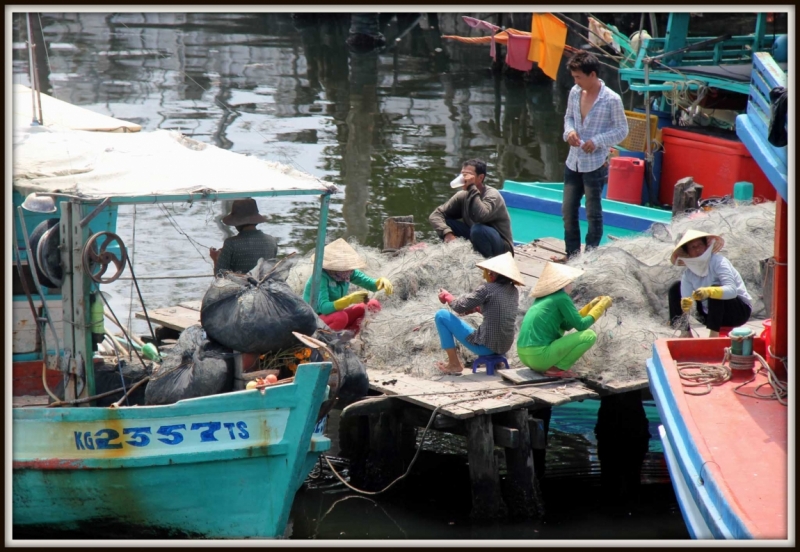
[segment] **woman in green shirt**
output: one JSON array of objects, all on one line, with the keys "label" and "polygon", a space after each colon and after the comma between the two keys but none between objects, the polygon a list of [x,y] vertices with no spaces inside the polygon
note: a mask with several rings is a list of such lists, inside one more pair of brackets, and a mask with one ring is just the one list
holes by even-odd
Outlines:
[{"label": "woman in green shirt", "polygon": [[[548,262],[530,296],[536,299],[524,317],[517,343],[517,351],[521,362],[530,368],[547,376],[564,377],[576,377],[575,373],[569,370],[582,355],[593,346],[597,337],[595,332],[589,328],[611,305],[612,299],[607,296],[598,296],[580,310],[576,308],[569,295],[572,289],[572,283],[583,271],[565,265]],[[579,330],[565,335],[565,332],[572,329]]]},{"label": "woman in green shirt", "polygon": [[[317,314],[333,331],[351,330],[357,333],[367,310],[375,313],[381,309],[380,303],[375,299],[368,299],[368,291],[384,290],[387,295],[391,295],[394,287],[386,277],[374,279],[357,269],[365,267],[365,262],[345,240],[340,238],[325,247],[322,265],[323,270],[316,305]],[[310,304],[311,294],[311,277],[304,287],[303,299]],[[365,289],[348,294],[351,283]]]}]

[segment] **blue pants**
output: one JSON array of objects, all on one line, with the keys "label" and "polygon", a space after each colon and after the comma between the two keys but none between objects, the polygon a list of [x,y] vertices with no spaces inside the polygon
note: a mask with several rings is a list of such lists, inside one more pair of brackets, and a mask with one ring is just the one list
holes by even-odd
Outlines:
[{"label": "blue pants", "polygon": [[575,172],[565,165],[563,204],[562,202],[562,215],[564,224],[566,253],[568,257],[580,252],[581,241],[579,221],[579,210],[582,197],[586,196],[585,207],[588,226],[586,237],[586,250],[599,246],[603,233],[603,224],[601,198],[602,191],[608,176],[608,167],[604,165],[593,171],[585,173]]},{"label": "blue pants", "polygon": [[489,258],[505,253],[507,250],[507,246],[497,230],[490,226],[482,224],[473,224],[471,227],[461,220],[451,219],[446,219],[445,222],[451,229],[456,237],[460,237],[470,240],[474,249],[484,257]]},{"label": "blue pants", "polygon": [[467,341],[467,337],[476,330],[472,327],[454,313],[445,309],[441,309],[436,313],[435,322],[439,335],[441,347],[444,349],[450,349],[455,348],[455,342],[454,338],[466,346],[472,352],[478,355],[492,355],[497,354],[485,346],[472,344]]}]

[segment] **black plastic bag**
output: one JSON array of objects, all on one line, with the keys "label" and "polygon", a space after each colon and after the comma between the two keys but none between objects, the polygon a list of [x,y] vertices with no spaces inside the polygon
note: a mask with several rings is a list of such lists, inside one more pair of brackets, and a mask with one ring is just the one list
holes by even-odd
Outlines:
[{"label": "black plastic bag", "polygon": [[184,330],[175,346],[167,355],[157,372],[153,374],[147,385],[145,399],[147,405],[156,405],[171,404],[183,399],[207,396],[231,391],[233,387],[233,351],[207,339],[201,326],[195,325]]},{"label": "black plastic bag", "polygon": [[309,305],[289,287],[284,278],[292,263],[285,262],[277,263],[261,259],[256,267],[247,275],[228,273],[212,282],[203,299],[201,309],[201,322],[210,339],[236,351],[259,354],[276,352],[297,346],[297,340],[291,333],[295,331],[310,336],[316,329],[316,315]]},{"label": "black plastic bag", "polygon": [[769,94],[771,103],[770,118],[768,132],[768,140],[770,144],[776,147],[785,147],[788,143],[788,139],[786,127],[787,121],[787,111],[788,107],[787,100],[787,90],[783,87],[776,87],[771,90]]},{"label": "black plastic bag", "polygon": [[[313,336],[326,344],[335,356],[339,367],[339,386],[337,391],[338,399],[335,408],[343,408],[349,404],[366,396],[369,390],[369,382],[366,367],[351,347],[351,341],[355,334],[349,331],[343,331],[337,332],[329,329],[325,326],[317,331]],[[321,355],[315,351],[310,360],[316,362],[322,361]]]}]

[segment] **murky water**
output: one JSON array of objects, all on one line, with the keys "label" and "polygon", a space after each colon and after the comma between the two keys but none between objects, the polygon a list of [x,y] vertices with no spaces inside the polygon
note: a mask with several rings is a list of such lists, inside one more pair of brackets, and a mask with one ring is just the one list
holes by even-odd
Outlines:
[{"label": "murky water", "polygon": [[[289,164],[341,186],[332,203],[329,236],[353,237],[370,246],[381,247],[384,217],[394,215],[414,215],[419,240],[435,238],[426,221],[430,212],[453,193],[447,185],[466,158],[481,157],[489,164],[488,184],[501,187],[504,180],[561,182],[566,148],[561,136],[569,77],[561,73],[558,82],[493,72],[487,48],[443,41],[439,35],[466,33],[456,14],[381,14],[381,25],[391,47],[379,52],[357,54],[347,48],[348,15],[232,14],[107,13],[45,14],[34,18],[35,38],[40,45],[37,60],[43,92],[91,110],[142,124],[144,130],[170,129],[227,149]],[[641,506],[631,515],[608,513],[600,487],[593,427],[596,420],[596,403],[554,409],[545,490],[549,516],[542,522],[483,524],[469,521],[469,488],[464,455],[420,461],[419,471],[398,492],[371,500],[356,498],[333,480],[298,494],[288,534],[293,538],[458,539],[577,539],[688,538],[667,477],[653,419]],[[228,210],[226,204],[121,207],[117,231],[128,247],[149,310],[201,298],[212,276],[208,247],[218,247],[231,230],[219,221]],[[310,250],[316,230],[315,200],[259,200],[259,208],[270,220],[261,228],[279,238],[281,253]],[[137,295],[129,279],[107,286],[116,315],[124,321],[141,308],[127,306]],[[29,85],[27,51],[14,47],[13,81]],[[13,42],[20,45],[27,38],[21,20],[15,20]],[[620,90],[615,73],[601,75],[612,88]],[[136,320],[133,331],[143,333],[145,324]],[[164,276],[183,276],[179,279],[143,279]]]}]

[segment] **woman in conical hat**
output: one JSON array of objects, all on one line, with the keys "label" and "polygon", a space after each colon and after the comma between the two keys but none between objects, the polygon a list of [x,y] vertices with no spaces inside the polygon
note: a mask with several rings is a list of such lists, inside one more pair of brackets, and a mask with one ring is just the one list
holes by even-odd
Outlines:
[{"label": "woman in conical hat", "polygon": [[[385,277],[374,279],[359,271],[367,264],[345,240],[340,238],[325,246],[322,266],[323,270],[316,305],[317,315],[334,331],[351,330],[357,333],[366,311],[376,312],[381,309],[381,304],[375,299],[368,299],[368,291],[384,290],[387,295],[391,295],[393,291],[392,283]],[[310,277],[305,286],[303,296],[304,300],[310,303],[311,295],[311,280]],[[350,283],[366,289],[349,293]]]},{"label": "woman in conical hat", "polygon": [[692,229],[685,232],[672,252],[670,259],[673,265],[685,267],[680,281],[674,283],[668,291],[670,324],[681,331],[680,337],[691,337],[687,314],[691,313],[692,305],[696,303],[696,317],[710,330],[709,337],[717,337],[722,327],[736,327],[746,323],[750,316],[752,308],[752,299],[746,289],[743,279],[728,259],[717,253],[724,247],[724,241],[721,236]]},{"label": "woman in conical hat", "polygon": [[[517,351],[521,362],[530,368],[547,376],[560,377],[578,377],[570,369],[580,357],[594,345],[597,337],[595,332],[589,329],[611,304],[611,297],[599,295],[578,311],[569,295],[572,290],[572,282],[584,273],[570,266],[548,262],[530,295],[536,299],[524,317],[517,343]],[[565,332],[573,329],[578,331],[566,335]]]},{"label": "woman in conical hat", "polygon": [[[483,269],[485,282],[472,292],[456,298],[443,288],[439,290],[439,301],[448,304],[452,310],[442,309],[437,312],[435,320],[440,339],[440,344],[447,354],[449,361],[437,363],[437,367],[446,374],[460,374],[464,367],[456,353],[455,340],[461,342],[472,352],[479,356],[505,354],[512,347],[515,331],[515,323],[519,297],[516,286],[524,284],[521,274],[511,253],[508,252],[477,263],[477,267]],[[483,315],[483,323],[475,329],[457,316],[471,313],[480,311]]]}]

